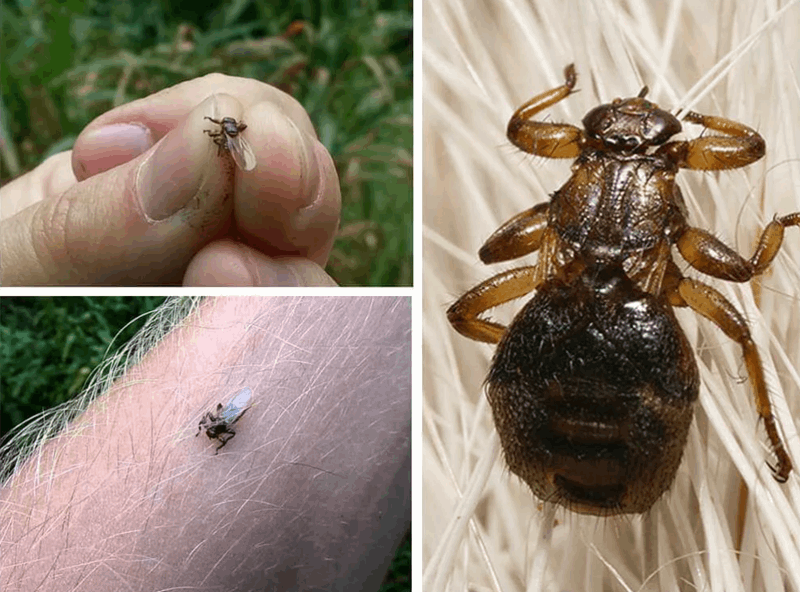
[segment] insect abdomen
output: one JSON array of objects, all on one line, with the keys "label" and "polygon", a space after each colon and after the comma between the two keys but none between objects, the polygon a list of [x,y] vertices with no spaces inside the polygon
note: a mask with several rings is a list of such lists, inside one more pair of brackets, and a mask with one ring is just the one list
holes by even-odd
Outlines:
[{"label": "insect abdomen", "polygon": [[645,512],[670,485],[680,462],[699,387],[698,372],[691,349],[669,306],[636,288],[620,269],[593,268],[567,282],[555,278],[545,283],[514,320],[497,348],[488,379],[488,396],[509,466],[542,500],[557,501],[579,512],[598,514]]}]

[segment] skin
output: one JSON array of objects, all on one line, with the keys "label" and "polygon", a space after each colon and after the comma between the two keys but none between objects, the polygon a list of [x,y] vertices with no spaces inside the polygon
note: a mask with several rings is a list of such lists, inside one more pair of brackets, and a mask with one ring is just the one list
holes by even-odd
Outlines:
[{"label": "skin", "polygon": [[[395,549],[410,524],[410,439],[411,381],[410,300],[404,297],[276,298],[228,298],[204,301],[196,314],[169,335],[72,424],[13,476],[0,492],[0,589],[5,591],[198,590],[377,590]],[[252,406],[236,425],[236,436],[215,456],[217,441],[195,436],[201,416],[244,386],[253,388]]]},{"label": "skin", "polygon": [[[2,281],[4,285],[192,285],[215,286],[335,285],[324,270],[338,224],[341,204],[339,182],[331,156],[319,142],[306,112],[292,97],[259,81],[214,74],[194,79],[107,112],[90,123],[78,137],[72,151],[60,153],[0,189],[0,241]],[[202,130],[218,128],[203,117],[228,116],[247,123],[246,136],[256,155],[257,168],[246,173],[236,168],[229,154],[218,155],[217,147]]]}]

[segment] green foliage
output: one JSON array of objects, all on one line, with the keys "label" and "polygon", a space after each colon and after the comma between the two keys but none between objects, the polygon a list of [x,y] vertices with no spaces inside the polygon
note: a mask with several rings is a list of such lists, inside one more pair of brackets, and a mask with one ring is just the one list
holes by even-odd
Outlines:
[{"label": "green foliage", "polygon": [[396,553],[391,566],[378,592],[405,592],[411,590],[411,531],[409,530],[403,540]]},{"label": "green foliage", "polygon": [[127,342],[144,323],[144,318],[127,325],[141,314],[151,311],[163,302],[164,298],[154,297],[95,297],[51,298],[3,297],[0,302],[0,391],[3,400],[0,409],[0,426],[6,431],[41,410],[53,407],[70,399],[80,391],[91,372],[107,355],[109,348],[113,351]]},{"label": "green foliage", "polygon": [[343,204],[342,226],[327,270],[343,285],[412,285],[412,93],[411,2],[396,0],[340,0],[333,2],[285,2],[234,0],[229,2],[113,1],[18,0],[0,5],[3,45],[3,65],[0,76],[3,100],[0,104],[0,142],[4,179],[34,167],[49,155],[70,147],[86,123],[112,108],[189,79],[216,72],[257,79],[275,86],[299,99],[309,113],[323,143],[333,155],[342,182]]}]

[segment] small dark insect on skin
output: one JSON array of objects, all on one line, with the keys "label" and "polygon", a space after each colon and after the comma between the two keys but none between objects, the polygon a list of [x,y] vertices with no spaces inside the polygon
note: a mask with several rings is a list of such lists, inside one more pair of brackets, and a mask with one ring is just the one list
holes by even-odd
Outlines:
[{"label": "small dark insect on skin", "polygon": [[[786,227],[800,226],[800,212],[777,217],[767,225],[751,258],[746,260],[707,231],[688,225],[683,198],[674,178],[680,169],[719,170],[743,167],[760,159],[766,151],[763,137],[745,125],[720,117],[688,112],[683,119],[719,133],[685,141],[668,141],[683,128],[678,118],[645,99],[647,86],[635,98],[619,99],[591,110],[583,119],[583,129],[567,124],[534,121],[532,117],[573,93],[577,75],[572,64],[565,69],[565,84],[534,97],[513,113],[506,132],[511,142],[526,152],[546,158],[575,158],[570,178],[551,199],[513,217],[490,236],[478,253],[485,264],[511,260],[538,250],[537,264],[502,272],[470,290],[448,309],[448,319],[459,333],[474,340],[498,344],[487,379],[487,394],[509,468],[526,482],[537,497],[585,514],[606,515],[646,512],[670,486],[680,463],[699,390],[699,374],[692,350],[674,315],[673,307],[687,307],[710,320],[741,347],[756,405],[778,463],[772,469],[776,480],[785,483],[793,467],[772,412],[760,357],[742,314],[713,287],[684,276],[670,254],[673,245],[695,270],[726,281],[746,282],[767,269],[780,249]],[[485,311],[532,292],[536,293],[507,327],[480,317]]]},{"label": "small dark insect on skin", "polygon": [[225,406],[218,404],[216,410],[216,414],[207,411],[199,423],[197,435],[204,429],[209,439],[217,439],[220,443],[215,452],[215,456],[220,449],[226,445],[228,441],[234,437],[236,433],[232,426],[240,419],[249,408],[252,396],[252,390],[246,387],[233,396]]},{"label": "small dark insect on skin", "polygon": [[233,158],[237,166],[244,171],[249,171],[255,168],[256,164],[255,156],[247,140],[239,134],[248,127],[244,122],[238,122],[233,118],[229,117],[225,117],[221,120],[217,120],[207,116],[205,118],[220,126],[220,130],[204,130],[218,147],[218,156],[225,151],[229,152]]}]

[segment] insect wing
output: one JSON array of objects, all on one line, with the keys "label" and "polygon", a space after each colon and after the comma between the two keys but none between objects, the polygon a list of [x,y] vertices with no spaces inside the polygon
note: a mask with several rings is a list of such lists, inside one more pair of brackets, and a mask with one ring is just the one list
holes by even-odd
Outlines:
[{"label": "insect wing", "polygon": [[249,407],[252,397],[252,391],[249,387],[245,387],[235,395],[219,413],[219,420],[229,425],[235,423]]},{"label": "insect wing", "polygon": [[256,159],[253,151],[249,143],[241,134],[233,135],[226,135],[227,141],[227,148],[233,157],[234,161],[239,168],[244,171],[248,171],[253,170],[256,166]]}]

